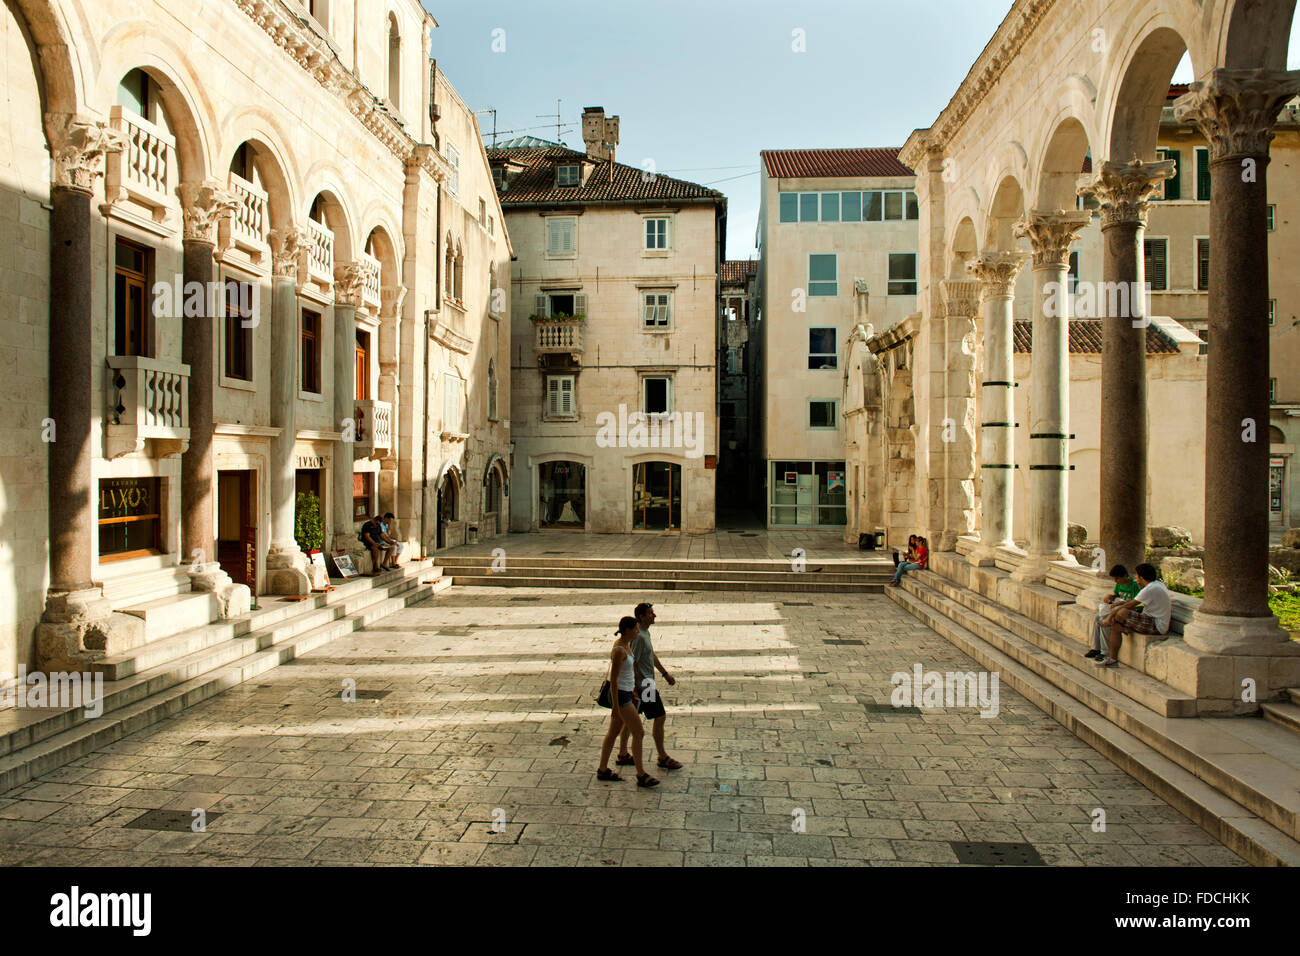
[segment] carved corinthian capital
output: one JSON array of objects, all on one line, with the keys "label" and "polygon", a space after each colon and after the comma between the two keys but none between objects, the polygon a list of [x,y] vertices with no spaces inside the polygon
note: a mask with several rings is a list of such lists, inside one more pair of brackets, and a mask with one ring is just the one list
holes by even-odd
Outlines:
[{"label": "carved corinthian capital", "polygon": [[272,253],[273,276],[297,280],[299,276],[306,277],[307,271],[306,258],[310,241],[306,230],[298,226],[292,226],[282,229],[270,231],[269,237]]},{"label": "carved corinthian capital", "polygon": [[1187,93],[1174,102],[1175,117],[1181,122],[1195,124],[1208,141],[1211,161],[1236,156],[1262,156],[1267,154],[1278,112],[1286,100],[1300,91],[1300,71],[1281,71],[1257,69],[1234,70],[1215,69],[1207,80],[1192,83]]},{"label": "carved corinthian capital", "polygon": [[334,300],[337,305],[360,307],[362,303],[362,296],[367,274],[365,267],[358,263],[348,263],[336,266],[335,270],[334,293]]},{"label": "carved corinthian capital", "polygon": [[126,144],[126,136],[103,123],[75,116],[66,116],[49,123],[52,160],[52,185],[92,193],[97,179],[105,174],[103,158],[106,153],[122,151]]},{"label": "carved corinthian capital", "polygon": [[980,297],[980,283],[975,280],[944,280],[940,283],[946,316],[950,318],[973,317],[978,314]]},{"label": "carved corinthian capital", "polygon": [[182,183],[179,188],[184,214],[184,239],[215,244],[217,237],[217,226],[221,219],[231,214],[238,204],[237,200],[214,180],[201,183]]},{"label": "carved corinthian capital", "polygon": [[1084,211],[1073,211],[1057,210],[1053,212],[1030,211],[1014,225],[1013,234],[1018,238],[1027,238],[1031,246],[1034,267],[1054,266],[1060,268],[1068,268],[1069,248],[1080,231],[1091,222],[1091,213]]},{"label": "carved corinthian capital", "polygon": [[1028,253],[1015,251],[992,253],[979,256],[967,263],[967,271],[980,282],[984,299],[995,298],[1012,298],[1014,285],[1023,264],[1030,258]]},{"label": "carved corinthian capital", "polygon": [[1160,182],[1174,176],[1176,165],[1173,160],[1147,163],[1136,158],[1128,164],[1119,164],[1107,161],[1101,163],[1094,174],[1080,187],[1079,194],[1085,198],[1092,197],[1099,203],[1103,227],[1121,223],[1145,225],[1151,198]]}]

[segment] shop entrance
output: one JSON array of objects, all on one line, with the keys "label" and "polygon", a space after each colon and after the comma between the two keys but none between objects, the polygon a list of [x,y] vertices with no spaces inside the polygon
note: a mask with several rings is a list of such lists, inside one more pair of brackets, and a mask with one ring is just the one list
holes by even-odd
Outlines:
[{"label": "shop entrance", "polygon": [[638,530],[679,530],[681,526],[681,465],[665,462],[644,462],[634,465],[633,506],[633,529]]},{"label": "shop entrance", "polygon": [[218,512],[217,561],[234,583],[248,585],[256,594],[257,562],[257,530],[255,525],[254,472],[250,470],[218,471],[218,485],[217,506]]}]

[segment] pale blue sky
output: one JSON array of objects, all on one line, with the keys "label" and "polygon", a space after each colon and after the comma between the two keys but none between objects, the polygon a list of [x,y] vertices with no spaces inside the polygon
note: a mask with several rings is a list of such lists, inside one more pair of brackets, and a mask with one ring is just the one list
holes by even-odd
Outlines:
[{"label": "pale blue sky", "polygon": [[[659,172],[716,187],[728,196],[727,257],[744,259],[753,253],[757,215],[759,150],[766,148],[900,146],[914,128],[928,126],[943,108],[1012,4],[1007,0],[802,0],[599,0],[595,3],[522,0],[447,4],[423,0],[441,25],[433,33],[433,56],[473,110],[497,109],[497,128],[555,139],[554,112],[559,98],[566,144],[581,150],[580,117],[584,106],[601,106],[622,118],[617,159],[637,167],[650,158]],[[1292,30],[1292,68],[1300,68],[1300,28]],[[794,30],[803,30],[806,52],[793,52]],[[478,118],[489,144],[493,116],[484,113]]]}]

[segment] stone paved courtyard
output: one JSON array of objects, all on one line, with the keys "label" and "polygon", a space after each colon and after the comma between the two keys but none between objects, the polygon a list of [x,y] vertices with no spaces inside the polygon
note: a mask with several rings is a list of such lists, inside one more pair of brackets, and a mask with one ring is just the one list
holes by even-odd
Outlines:
[{"label": "stone paved courtyard", "polygon": [[[0,861],[6,864],[178,865],[490,864],[495,865],[938,865],[958,863],[953,841],[1027,842],[1052,865],[1245,865],[1238,857],[1015,693],[1002,687],[999,716],[985,720],[972,708],[901,713],[868,711],[867,703],[888,704],[894,671],[978,669],[952,646],[881,596],[609,591],[455,588],[428,605],[411,608],[0,796]],[[686,765],[650,791],[595,780],[599,741],[609,716],[593,703],[618,618],[643,598],[656,602],[655,650],[679,682],[667,691],[669,751]],[[175,831],[130,826],[152,809],[178,811]],[[209,815],[205,832],[190,832],[195,808]],[[806,833],[791,832],[795,808],[806,813]],[[1106,811],[1106,832],[1092,830],[1093,808]],[[497,808],[505,813],[505,833],[493,833],[490,823]],[[340,699],[345,680],[355,681],[359,700]]]}]

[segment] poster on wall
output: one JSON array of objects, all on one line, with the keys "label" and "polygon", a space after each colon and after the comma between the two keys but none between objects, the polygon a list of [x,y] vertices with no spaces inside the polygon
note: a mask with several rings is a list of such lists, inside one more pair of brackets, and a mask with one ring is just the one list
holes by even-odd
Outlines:
[{"label": "poster on wall", "polygon": [[798,473],[793,471],[788,471],[784,473],[784,483],[787,485],[797,485],[798,481]]},{"label": "poster on wall", "polygon": [[844,472],[840,471],[827,471],[827,491],[833,491],[838,488],[843,488],[845,484]]},{"label": "poster on wall", "polygon": [[353,563],[351,556],[348,552],[340,550],[331,552],[331,558],[338,572],[338,576],[348,578],[359,576],[359,572]]}]

